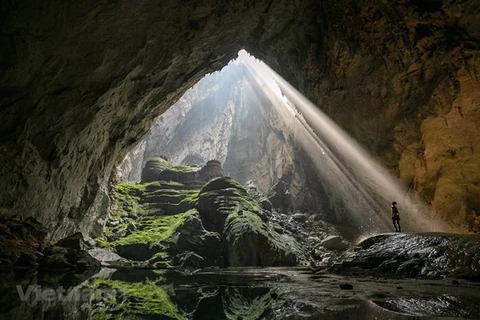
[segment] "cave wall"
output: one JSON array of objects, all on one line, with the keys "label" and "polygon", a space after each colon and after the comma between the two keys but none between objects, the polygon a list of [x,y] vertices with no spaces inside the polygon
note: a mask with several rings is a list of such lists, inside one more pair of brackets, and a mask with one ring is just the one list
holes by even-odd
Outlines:
[{"label": "cave wall", "polygon": [[117,176],[123,180],[137,182],[141,181],[141,170],[150,158],[158,156],[166,157],[172,164],[195,165],[203,166],[210,159],[216,159],[222,163],[225,174],[244,184],[251,180],[265,194],[281,179],[291,194],[291,210],[310,211],[327,216],[332,213],[329,204],[334,195],[325,193],[322,181],[312,161],[311,157],[298,140],[304,137],[298,133],[303,128],[293,114],[279,97],[270,92],[266,93],[263,87],[259,85],[244,63],[237,60],[231,62],[220,71],[207,75],[191,88],[171,107],[158,118],[148,133],[138,145],[129,152],[117,170]]},{"label": "cave wall", "polygon": [[83,2],[10,0],[0,3],[0,123],[0,214],[37,217],[49,229],[54,239],[77,229],[87,232],[100,229],[109,206],[109,185],[114,167],[153,124],[153,118],[160,114],[206,73],[221,68],[242,48],[262,59],[305,94],[374,154],[430,205],[437,215],[478,231],[480,226],[478,197],[480,182],[477,127],[480,122],[478,107],[478,83],[480,35],[479,3],[475,0],[444,1],[418,0],[376,1],[371,0],[277,1],[226,0],[222,1],[107,1]]},{"label": "cave wall", "polygon": [[[313,101],[324,110],[373,154],[388,168],[422,201],[428,204],[435,219],[442,219],[457,227],[480,232],[480,221],[479,190],[480,183],[479,136],[475,132],[480,124],[479,95],[480,82],[478,76],[480,69],[480,3],[473,1],[362,1],[343,1],[343,6],[336,6],[338,20],[327,26],[326,39],[328,46],[322,46],[322,42],[311,44],[305,66],[306,84],[305,92],[309,92]],[[324,62],[319,64],[319,56],[323,57]],[[325,10],[332,12],[332,7]]]}]

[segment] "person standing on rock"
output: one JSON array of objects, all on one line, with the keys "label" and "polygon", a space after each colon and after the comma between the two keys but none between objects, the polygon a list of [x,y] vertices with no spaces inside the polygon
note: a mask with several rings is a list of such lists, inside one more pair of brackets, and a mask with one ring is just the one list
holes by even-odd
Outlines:
[{"label": "person standing on rock", "polygon": [[[400,219],[399,212],[397,206],[396,206],[397,204],[394,200],[391,205],[391,209],[393,225],[394,225],[396,233],[397,232],[401,232]],[[397,227],[398,225],[398,229]]]}]

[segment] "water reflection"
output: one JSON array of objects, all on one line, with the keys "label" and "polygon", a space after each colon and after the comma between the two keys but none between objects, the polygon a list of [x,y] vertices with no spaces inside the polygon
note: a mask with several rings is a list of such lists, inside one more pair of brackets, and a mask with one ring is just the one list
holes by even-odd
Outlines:
[{"label": "water reflection", "polygon": [[233,319],[396,319],[438,319],[435,317],[473,317],[480,314],[478,299],[446,294],[417,297],[404,297],[368,300],[359,298],[358,294],[348,295],[338,288],[334,278],[311,277],[306,271],[290,269],[254,269],[206,270],[193,273],[184,273],[172,271],[144,270],[133,269],[127,270],[103,269],[94,275],[87,273],[39,273],[30,271],[2,272],[0,290],[0,319],[18,318],[25,319]]}]

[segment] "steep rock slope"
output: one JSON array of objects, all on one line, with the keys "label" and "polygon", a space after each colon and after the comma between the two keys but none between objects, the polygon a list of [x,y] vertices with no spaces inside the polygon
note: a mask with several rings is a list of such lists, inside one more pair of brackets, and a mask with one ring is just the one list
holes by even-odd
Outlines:
[{"label": "steep rock slope", "polygon": [[281,180],[285,185],[285,189],[291,193],[292,204],[289,209],[309,210],[327,215],[330,201],[323,191],[322,183],[309,157],[297,140],[295,134],[297,123],[279,98],[271,100],[242,62],[235,61],[228,64],[222,71],[207,76],[186,93],[181,99],[159,118],[149,133],[139,145],[128,154],[119,169],[120,175],[134,181],[140,181],[139,168],[154,155],[161,154],[172,162],[190,165],[204,163],[210,159],[217,159],[224,164],[226,174],[244,183],[251,180],[262,190],[266,192]]}]

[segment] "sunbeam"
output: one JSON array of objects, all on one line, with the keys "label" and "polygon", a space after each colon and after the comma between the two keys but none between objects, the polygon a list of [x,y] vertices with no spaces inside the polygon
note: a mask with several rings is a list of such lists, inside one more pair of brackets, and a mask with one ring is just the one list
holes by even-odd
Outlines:
[{"label": "sunbeam", "polygon": [[[402,186],[353,139],[339,126],[332,121],[329,117],[291,85],[263,62],[252,57],[242,50],[239,54],[239,59],[247,65],[248,69],[269,97],[276,100],[275,105],[289,110],[288,115],[296,120],[290,122],[291,129],[295,132],[296,137],[308,152],[329,192],[331,203],[342,203],[347,209],[333,208],[338,220],[341,221],[347,234],[363,237],[369,235],[392,230],[389,209],[391,201],[399,202],[402,212],[402,223],[407,231],[447,231],[446,227],[437,222],[430,219],[428,211],[424,205],[413,200]],[[280,113],[286,115],[285,111]]]}]

